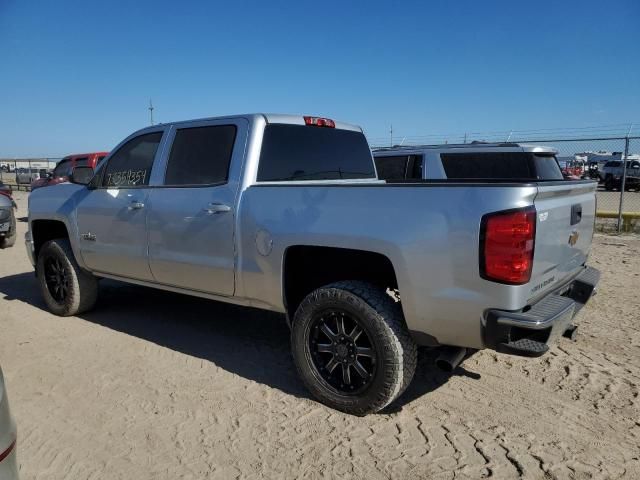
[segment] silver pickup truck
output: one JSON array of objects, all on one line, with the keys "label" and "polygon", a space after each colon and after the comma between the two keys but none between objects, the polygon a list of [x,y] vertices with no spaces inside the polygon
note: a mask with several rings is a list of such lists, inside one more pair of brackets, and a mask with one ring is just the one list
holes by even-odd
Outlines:
[{"label": "silver pickup truck", "polygon": [[293,358],[303,382],[319,400],[339,410],[360,415],[378,411],[398,397],[413,379],[417,345],[443,347],[443,362],[455,368],[468,349],[490,349],[515,355],[540,356],[556,338],[573,329],[573,317],[592,295],[600,274],[586,265],[595,221],[595,181],[477,180],[423,180],[392,184],[378,179],[369,146],[360,128],[320,117],[252,114],[165,124],[146,128],[127,137],[94,171],[78,166],[69,182],[33,192],[29,199],[29,232],[25,240],[46,304],[56,315],[76,315],[91,309],[97,300],[99,278],[107,278],[284,313],[290,325]]}]

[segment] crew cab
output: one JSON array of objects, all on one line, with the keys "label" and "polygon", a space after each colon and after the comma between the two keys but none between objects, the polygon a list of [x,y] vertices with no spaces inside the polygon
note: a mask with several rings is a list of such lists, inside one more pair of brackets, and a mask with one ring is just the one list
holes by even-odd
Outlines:
[{"label": "crew cab", "polygon": [[574,330],[573,316],[588,301],[598,281],[598,271],[586,266],[594,224],[596,182],[586,181],[515,179],[504,180],[444,179],[389,182],[378,179],[371,151],[360,127],[322,117],[264,114],[251,114],[163,124],[145,128],[126,138],[95,170],[75,167],[69,183],[33,192],[29,198],[29,230],[25,241],[46,306],[58,316],[76,315],[95,307],[101,277],[284,313],[290,326],[293,359],[302,380],[315,397],[333,408],[360,415],[380,410],[397,398],[410,383],[416,368],[416,345],[442,347],[442,362],[454,369],[468,350],[488,348],[515,355],[541,356],[558,337]]},{"label": "crew cab", "polygon": [[108,155],[108,152],[93,152],[95,153],[75,154],[66,156],[57,163],[52,173],[42,178],[39,178],[30,183],[32,191],[38,188],[55,185],[60,183],[67,182],[70,174],[76,166],[81,166],[95,168],[98,163]]}]

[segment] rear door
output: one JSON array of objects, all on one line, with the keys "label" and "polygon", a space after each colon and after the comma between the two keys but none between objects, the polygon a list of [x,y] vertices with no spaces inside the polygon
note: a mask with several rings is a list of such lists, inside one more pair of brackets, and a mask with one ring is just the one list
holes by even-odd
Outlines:
[{"label": "rear door", "polygon": [[534,260],[531,282],[531,296],[535,296],[558,285],[571,274],[575,272],[587,261],[593,234],[596,203],[595,194],[597,183],[588,181],[540,183],[534,202],[537,214]]},{"label": "rear door", "polygon": [[151,270],[156,281],[164,284],[192,290],[228,296],[234,293],[235,273],[234,224],[236,199],[247,137],[248,122],[242,119],[192,122],[176,126],[172,133],[172,141],[165,168],[164,185],[151,191],[148,223],[149,233],[149,258]]}]

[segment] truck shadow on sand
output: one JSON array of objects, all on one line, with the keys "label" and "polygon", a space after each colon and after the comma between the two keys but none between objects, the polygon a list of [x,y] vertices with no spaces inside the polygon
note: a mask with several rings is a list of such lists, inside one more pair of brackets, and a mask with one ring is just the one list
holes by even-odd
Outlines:
[{"label": "truck shadow on sand", "polygon": [[[125,334],[134,336],[172,350],[208,361],[236,375],[264,384],[300,398],[311,398],[297,375],[290,353],[289,331],[283,315],[153,289],[109,280],[101,280],[98,304],[93,311],[80,315],[79,318]],[[480,376],[459,366],[453,373],[444,373],[433,365],[438,352],[427,349],[420,349],[415,379],[405,393],[382,413],[395,413],[414,400],[442,386],[455,374],[476,379]],[[24,273],[0,278],[0,299],[7,301],[21,301],[48,312],[33,273]]]}]

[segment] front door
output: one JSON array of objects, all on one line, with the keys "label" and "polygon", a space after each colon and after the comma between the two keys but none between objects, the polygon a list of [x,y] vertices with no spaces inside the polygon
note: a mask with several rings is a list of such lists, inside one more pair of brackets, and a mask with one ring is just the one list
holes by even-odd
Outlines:
[{"label": "front door", "polygon": [[148,219],[149,237],[149,260],[152,274],[157,282],[191,290],[228,296],[234,294],[235,268],[234,234],[235,200],[246,140],[247,120],[235,119],[185,123],[173,131],[174,136],[165,171],[164,186],[153,189],[150,194]]},{"label": "front door", "polygon": [[153,164],[163,133],[159,131],[137,136],[127,141],[108,159],[106,164],[96,175],[85,195],[77,204],[77,222],[80,249],[84,262],[91,270],[139,280],[153,280],[148,264],[146,222],[148,213],[149,181]]}]

